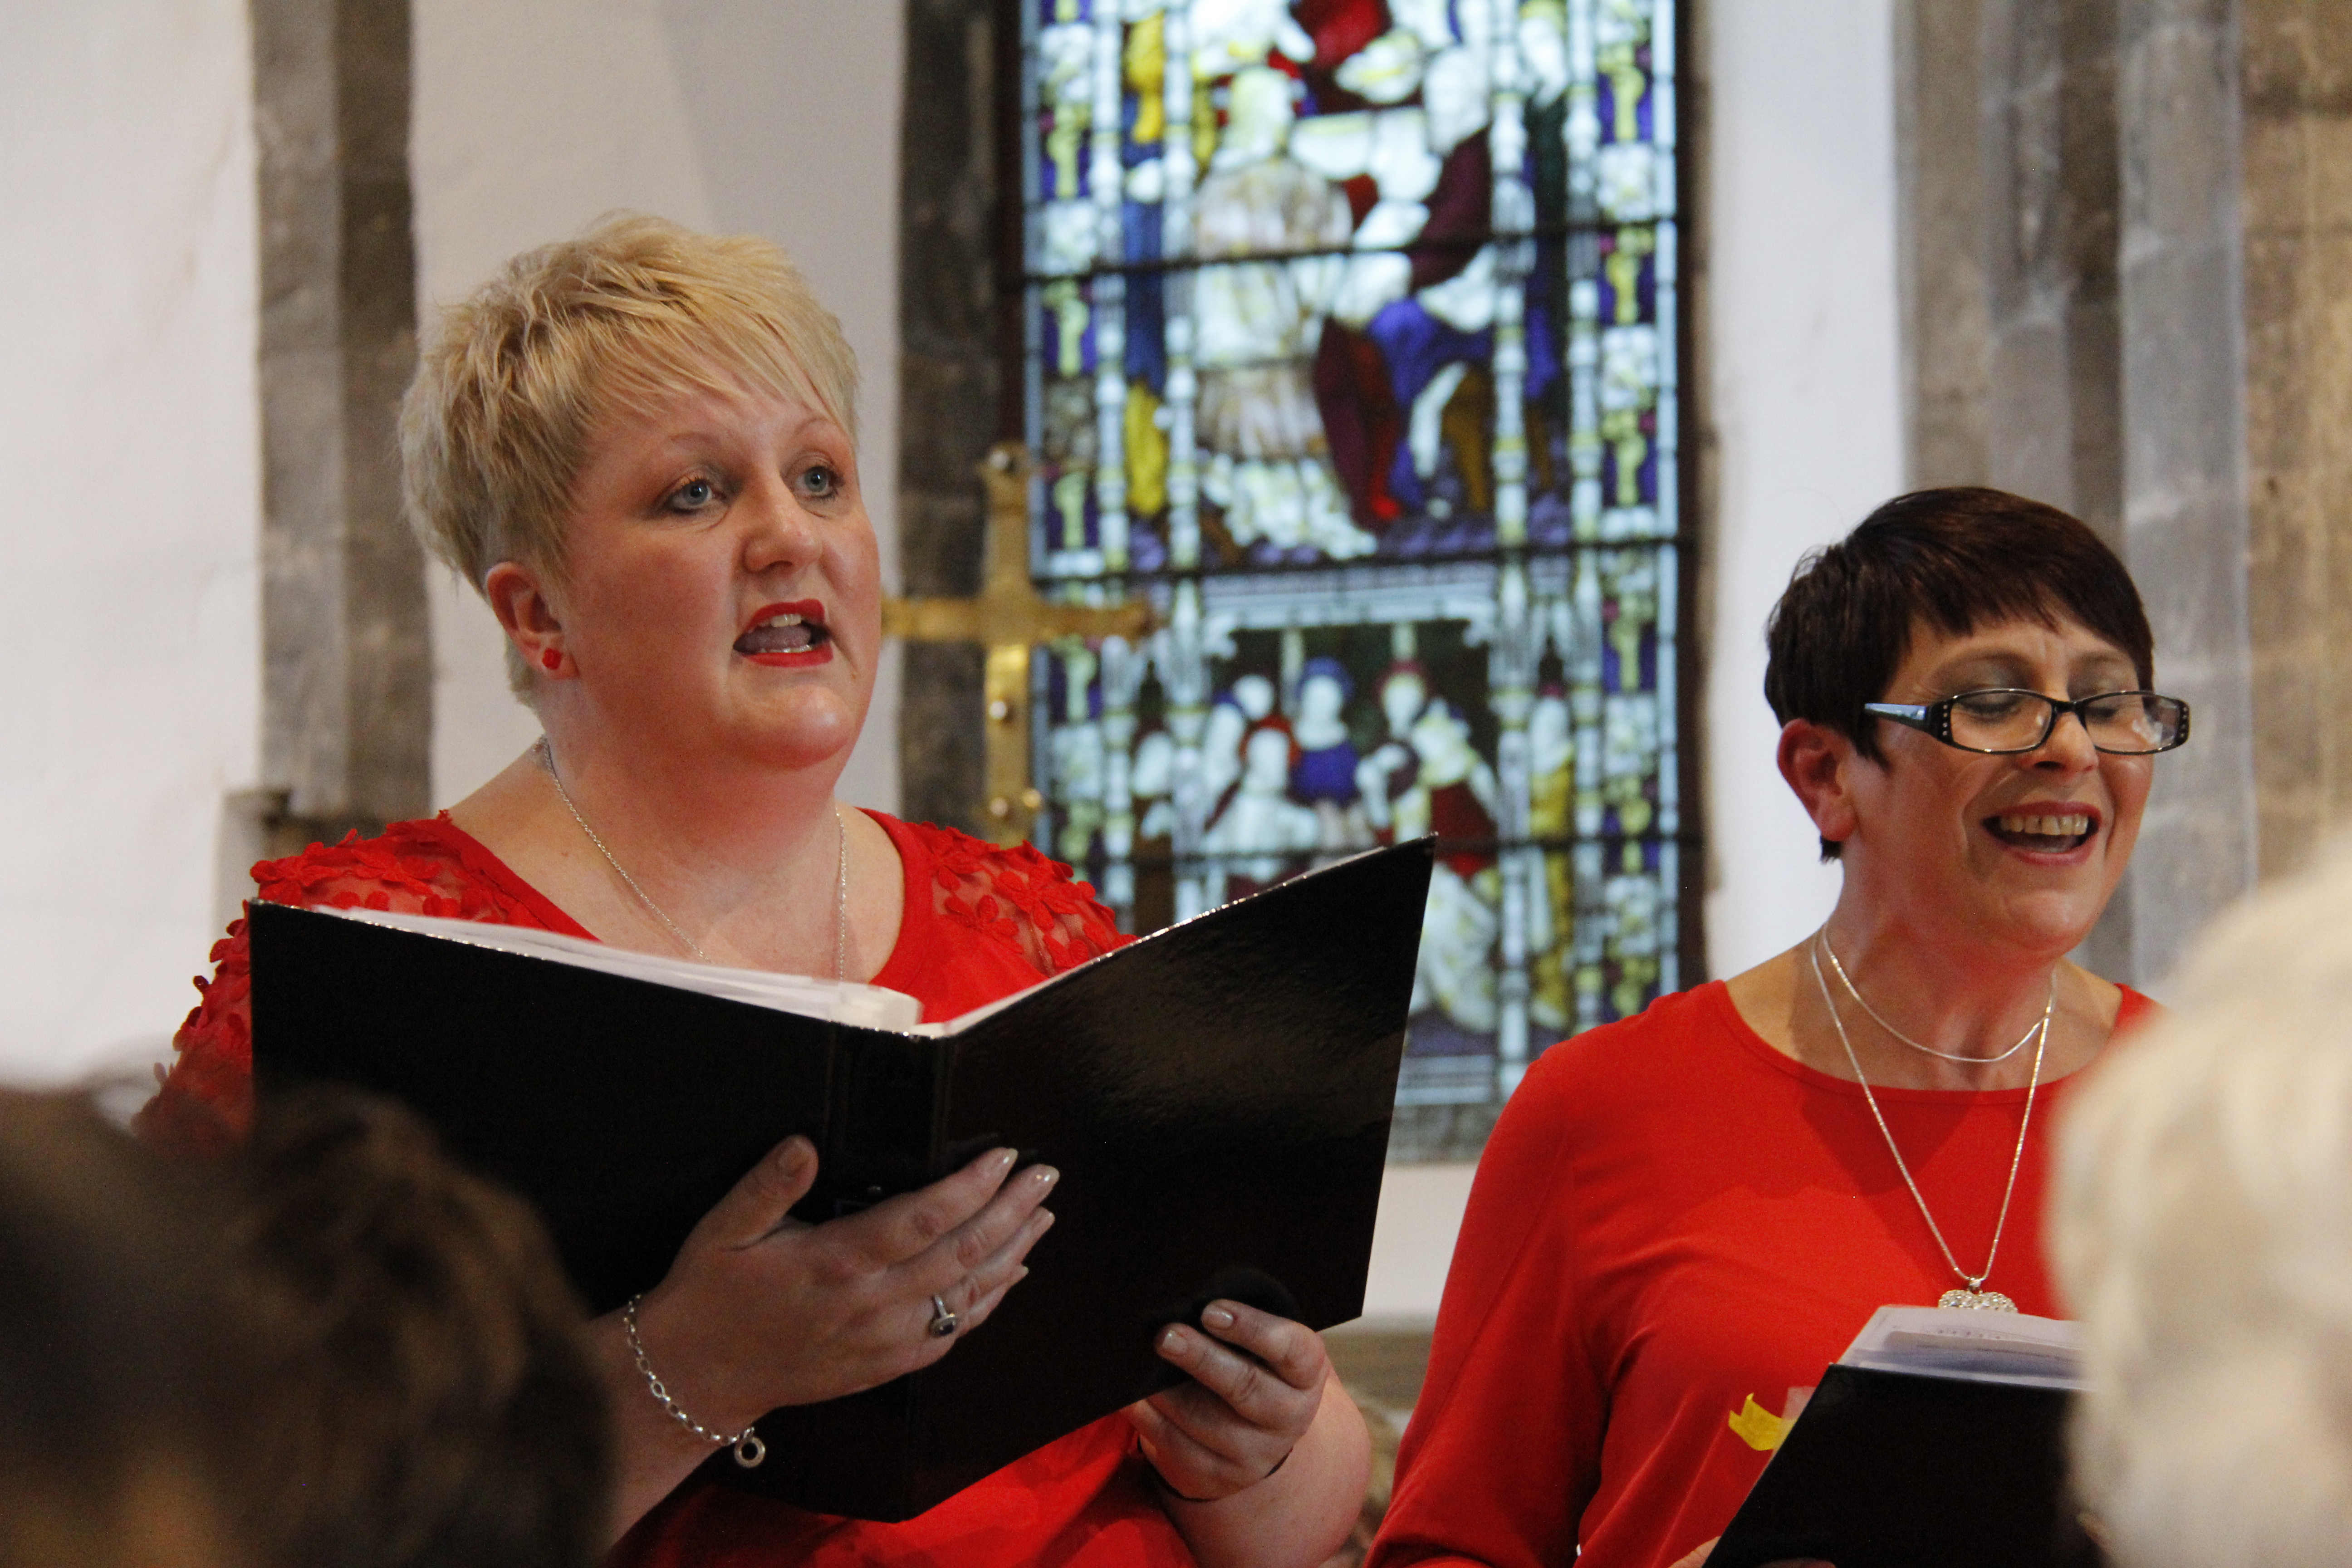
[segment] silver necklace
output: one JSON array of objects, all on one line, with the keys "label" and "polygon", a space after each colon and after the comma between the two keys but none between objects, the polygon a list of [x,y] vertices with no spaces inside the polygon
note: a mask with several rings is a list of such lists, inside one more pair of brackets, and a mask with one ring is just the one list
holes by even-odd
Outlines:
[{"label": "silver necklace", "polygon": [[[543,735],[535,744],[538,756],[572,817],[601,856],[642,904],[691,956],[702,963],[714,965],[719,963],[667,915],[621,863],[577,808],[556,767],[550,742]],[[834,978],[837,983],[845,979],[846,902],[846,825],[836,802],[833,806],[837,833],[835,953]]]},{"label": "silver necklace", "polygon": [[[1848,994],[1880,1027],[1900,1043],[1921,1053],[1945,1060],[1969,1065],[1992,1065],[2006,1061],[2033,1039],[2044,1026],[2041,1021],[2028,1029],[2015,1044],[1995,1056],[1984,1057],[1945,1051],[1910,1038],[1874,1010],[1856,988],[1827,939],[1825,925],[1818,934],[1819,944]],[[2054,1004],[2054,968],[2050,978],[2050,1002]],[[2046,1005],[2044,1021],[2050,1007]]]},{"label": "silver necklace", "polygon": [[1982,1289],[1995,1264],[2023,1153],[2054,1005],[2054,983],[2037,1030],[2041,1040],[2036,1048],[2016,1147],[1984,1269],[1971,1277],[1961,1268],[1937,1224],[1864,1074],[1821,967],[1819,951],[1827,944],[1819,932],[1809,948],[1812,969],[1825,1005],[1875,1122],[1931,1235],[1954,1274],[1963,1281],[1963,1287],[1947,1290],[1938,1300],[1938,1307],[2016,1312],[2016,1303],[2004,1293]]}]

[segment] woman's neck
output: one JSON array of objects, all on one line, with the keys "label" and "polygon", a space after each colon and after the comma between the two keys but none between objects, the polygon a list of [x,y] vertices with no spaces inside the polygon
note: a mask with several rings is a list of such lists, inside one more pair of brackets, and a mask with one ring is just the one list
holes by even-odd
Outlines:
[{"label": "woman's neck", "polygon": [[719,963],[830,978],[843,947],[845,976],[862,980],[878,969],[895,941],[900,904],[897,858],[886,835],[860,812],[837,812],[831,790],[840,764],[803,769],[759,767],[721,757],[692,759],[691,765],[651,761],[662,749],[626,750],[590,731],[552,722],[546,750],[534,747],[451,811],[451,818],[599,938],[621,946],[672,956],[705,955]]},{"label": "woman's neck", "polygon": [[[1978,942],[1915,927],[1901,920],[1843,899],[1820,932],[1731,982],[1734,1004],[1752,1028],[1784,1054],[1833,1077],[1886,1087],[1968,1090],[2022,1088],[2037,1076],[2045,1082],[2085,1067],[2105,1042],[2121,995],[2116,988],[2053,953]],[[2050,1020],[2046,1042],[2038,1037],[2046,1009]]]},{"label": "woman's neck", "polygon": [[1813,939],[1804,964],[1840,1056],[1866,1078],[1916,1082],[1922,1087],[1981,1088],[2032,1079],[2037,1055],[2048,1065],[2040,1028],[2046,1016],[2054,1029],[2059,956],[1953,941],[1867,910],[1854,911],[1842,904]]},{"label": "woman's neck", "polygon": [[846,758],[839,755],[803,768],[770,764],[713,748],[690,750],[668,744],[633,745],[604,725],[563,724],[551,716],[543,749],[551,788],[559,780],[572,805],[616,853],[627,844],[631,872],[644,879],[635,862],[642,858],[656,875],[682,876],[707,886],[706,896],[723,899],[730,883],[751,887],[791,878],[803,862],[821,868],[829,880],[834,870],[837,838],[833,790]]}]

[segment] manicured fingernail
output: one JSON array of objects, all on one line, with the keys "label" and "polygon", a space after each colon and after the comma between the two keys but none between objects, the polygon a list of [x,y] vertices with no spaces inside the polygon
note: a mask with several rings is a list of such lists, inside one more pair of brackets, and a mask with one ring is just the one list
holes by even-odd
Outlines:
[{"label": "manicured fingernail", "polygon": [[1031,1270],[1028,1266],[1024,1265],[1019,1268],[1015,1277],[1015,1283],[1029,1277]]},{"label": "manicured fingernail", "polygon": [[1203,1326],[1214,1330],[1223,1330],[1232,1328],[1236,1321],[1235,1315],[1231,1310],[1221,1304],[1213,1304],[1202,1310],[1202,1320]]},{"label": "manicured fingernail", "polygon": [[1057,1181],[1060,1173],[1054,1167],[1041,1165],[1033,1167],[1029,1179],[1040,1188],[1049,1188]]},{"label": "manicured fingernail", "polygon": [[1161,1353],[1171,1355],[1182,1353],[1186,1347],[1186,1340],[1181,1329],[1171,1326],[1163,1331],[1160,1340],[1159,1348]]},{"label": "manicured fingernail", "polygon": [[992,1171],[999,1173],[1008,1170],[1019,1156],[1017,1150],[1006,1148],[997,1150],[992,1157],[991,1167]]}]

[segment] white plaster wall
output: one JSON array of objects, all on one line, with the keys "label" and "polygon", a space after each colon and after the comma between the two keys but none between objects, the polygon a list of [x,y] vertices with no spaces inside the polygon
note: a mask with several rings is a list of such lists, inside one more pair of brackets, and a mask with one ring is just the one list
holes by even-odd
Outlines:
[{"label": "white plaster wall", "polygon": [[1711,314],[1705,325],[1719,503],[1713,533],[1713,603],[1703,709],[1711,878],[1706,910],[1708,969],[1718,977],[1735,973],[1793,944],[1826,917],[1839,886],[1836,869],[1819,864],[1817,837],[1774,765],[1778,730],[1761,694],[1764,620],[1804,550],[1836,539],[1903,486],[1897,329],[1892,0],[1718,0],[1707,8],[1713,118],[1709,137]]},{"label": "white plaster wall", "polygon": [[1391,1164],[1385,1172],[1360,1327],[1367,1329],[1423,1328],[1433,1322],[1475,1168],[1471,1163]]},{"label": "white plaster wall", "polygon": [[[713,230],[761,233],[786,247],[838,316],[862,366],[860,474],[891,588],[897,587],[898,147],[904,37],[898,5],[861,0],[415,0],[412,157],[422,303],[457,300],[519,250],[575,231],[604,211],[629,206]],[[538,727],[506,691],[498,627],[472,591],[436,567],[432,611],[436,667],[433,791],[441,805],[464,795],[528,744]],[[887,657],[864,735],[841,786],[845,798],[889,810],[898,806],[896,652]]]},{"label": "white plaster wall", "polygon": [[215,857],[225,793],[255,786],[258,750],[257,271],[248,47],[244,0],[6,0],[0,16],[0,1079],[48,1081],[162,1058],[214,933]]}]

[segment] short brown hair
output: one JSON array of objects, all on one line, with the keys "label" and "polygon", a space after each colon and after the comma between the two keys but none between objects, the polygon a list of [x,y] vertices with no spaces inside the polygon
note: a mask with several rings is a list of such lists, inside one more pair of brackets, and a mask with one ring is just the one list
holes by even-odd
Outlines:
[{"label": "short brown hair", "polygon": [[[2154,680],[2153,637],[2139,595],[2121,560],[2085,523],[2055,507],[1984,487],[1914,491],[1883,504],[1840,542],[1807,553],[1768,620],[1765,695],[1780,724],[1805,718],[1848,736],[1863,756],[1884,761],[1863,705],[1883,698],[1913,638],[1923,626],[1953,637],[2006,620],[2073,618],[2129,656],[2143,689]],[[1836,858],[1840,847],[1822,840],[1823,858]]]},{"label": "short brown hair", "polygon": [[[441,311],[403,406],[401,430],[404,499],[411,524],[426,549],[479,590],[492,566],[511,559],[561,580],[564,561],[562,522],[598,423],[663,395],[737,379],[819,409],[856,437],[856,363],[838,324],[781,248],[759,237],[704,235],[656,217],[626,213],[606,216],[579,237],[522,253],[468,298]],[[509,658],[518,693],[529,690],[520,659]]]},{"label": "short brown hair", "polygon": [[79,1097],[0,1090],[0,1565],[154,1560],[133,1542],[179,1536],[175,1561],[243,1557],[224,1530],[232,1512],[220,1489],[232,1439],[226,1405],[244,1378],[240,1346],[221,1310],[216,1229],[207,1172],[173,1166],[111,1125]]},{"label": "short brown hair", "polygon": [[252,1142],[242,1156],[243,1195],[232,1231],[234,1293],[267,1358],[256,1379],[247,1459],[258,1483],[253,1531],[278,1563],[383,1568],[429,1563],[442,1568],[589,1568],[604,1544],[612,1459],[604,1396],[584,1342],[583,1318],[538,1220],[520,1200],[448,1163],[420,1123],[400,1109],[346,1090],[308,1089],[261,1102]]}]

